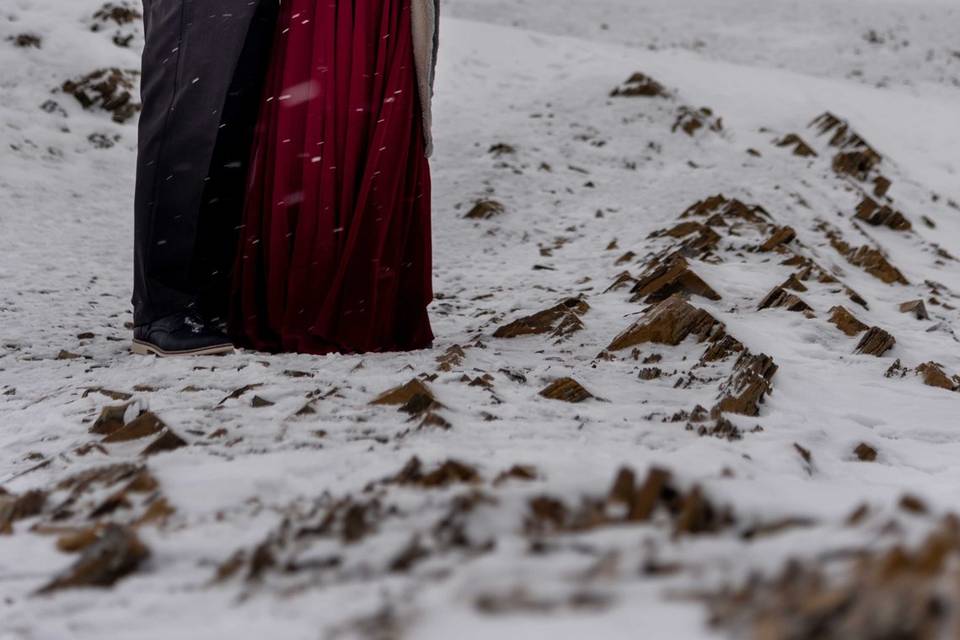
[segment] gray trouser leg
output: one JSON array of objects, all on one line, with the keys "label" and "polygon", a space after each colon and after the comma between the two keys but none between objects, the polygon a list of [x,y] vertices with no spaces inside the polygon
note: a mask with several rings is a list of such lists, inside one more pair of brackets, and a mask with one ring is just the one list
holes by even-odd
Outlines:
[{"label": "gray trouser leg", "polygon": [[[235,138],[221,137],[219,142],[247,139],[256,113],[262,73],[275,20],[275,0],[143,0],[146,44],[143,56],[142,97],[135,210],[134,321],[138,326],[177,312],[195,304],[204,284],[198,280],[196,256],[204,253],[206,248],[197,246],[205,198],[210,198],[212,178],[227,179],[211,163],[222,160],[233,168],[230,185],[218,185],[216,201],[230,190],[242,189],[247,149],[233,149],[236,158],[225,158],[218,148],[218,132],[234,127],[243,132]],[[233,236],[218,238],[205,234],[205,239],[230,244]],[[228,122],[225,113],[244,118],[244,122]],[[218,253],[232,248],[228,246],[215,248]],[[241,211],[230,212],[238,221]],[[243,200],[235,196],[232,201],[239,204]],[[253,109],[237,106],[253,104]]]}]

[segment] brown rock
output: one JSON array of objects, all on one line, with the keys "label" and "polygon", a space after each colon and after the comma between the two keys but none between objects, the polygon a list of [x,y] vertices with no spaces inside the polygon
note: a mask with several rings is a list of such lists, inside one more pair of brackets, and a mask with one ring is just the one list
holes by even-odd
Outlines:
[{"label": "brown rock", "polygon": [[885,226],[896,231],[906,231],[911,229],[912,225],[900,211],[897,211],[886,205],[882,205],[877,202],[868,196],[864,196],[864,198],[857,208],[855,216],[856,218],[864,221],[873,226]]},{"label": "brown rock", "polygon": [[109,435],[121,429],[124,425],[124,416],[130,404],[104,406],[99,416],[89,430],[88,432],[103,435]]},{"label": "brown rock", "polygon": [[81,556],[72,566],[41,589],[39,593],[43,594],[69,588],[88,587],[108,587],[135,571],[149,555],[149,551],[131,529],[111,524],[106,527],[96,542],[86,547]]},{"label": "brown rock", "polygon": [[877,459],[878,451],[873,447],[865,443],[861,443],[855,448],[854,453],[860,461],[873,462]]},{"label": "brown rock", "polygon": [[668,95],[664,87],[655,80],[642,73],[638,72],[632,75],[624,84],[623,86],[615,88],[611,93],[611,97],[665,97]]},{"label": "brown rock", "polygon": [[144,456],[149,456],[164,452],[168,452],[182,447],[187,446],[187,442],[171,430],[167,428],[150,444],[140,454]]},{"label": "brown rock", "polygon": [[876,198],[885,198],[892,184],[891,180],[883,176],[878,176],[873,179],[874,188],[873,192]]},{"label": "brown rock", "polygon": [[647,521],[651,518],[658,503],[663,499],[671,478],[670,472],[653,466],[648,472],[646,479],[639,489],[633,493],[629,501],[629,509],[626,520],[633,522]]},{"label": "brown rock", "polygon": [[793,154],[802,157],[818,157],[816,151],[811,147],[797,134],[791,133],[778,140],[775,144],[780,147],[793,147]]},{"label": "brown rock", "polygon": [[46,505],[48,496],[46,492],[39,490],[31,490],[19,496],[10,495],[4,492],[0,493],[0,535],[12,534],[12,526],[16,521],[32,517],[40,514]]},{"label": "brown rock", "polygon": [[956,379],[949,378],[939,363],[933,362],[927,362],[917,367],[916,372],[923,377],[924,384],[934,387],[955,391],[960,390],[960,386]]},{"label": "brown rock", "polygon": [[528,335],[540,335],[549,333],[552,337],[563,338],[583,329],[584,325],[580,319],[590,308],[586,301],[581,298],[570,298],[555,306],[532,315],[521,318],[498,328],[493,336],[499,338],[511,338]]},{"label": "brown rock", "polygon": [[703,355],[700,360],[701,364],[723,360],[735,353],[739,353],[743,352],[745,348],[743,344],[731,336],[725,335],[720,339],[712,342]]},{"label": "brown rock", "polygon": [[155,434],[159,433],[167,428],[161,419],[151,412],[145,412],[119,429],[111,433],[103,438],[102,442],[107,443],[125,442],[148,437]]},{"label": "brown rock", "polygon": [[922,299],[905,302],[899,305],[899,310],[903,313],[907,313],[913,315],[919,320],[931,320],[924,302]]},{"label": "brown rock", "polygon": [[838,153],[833,160],[832,166],[835,172],[841,175],[849,175],[861,181],[868,179],[869,174],[880,162],[880,156],[869,150],[861,150],[859,151],[851,151]]},{"label": "brown rock", "polygon": [[595,397],[573,378],[566,377],[557,380],[541,391],[540,395],[548,399],[557,400],[573,403],[578,403]]},{"label": "brown rock", "polygon": [[789,311],[797,312],[812,311],[813,309],[804,301],[799,297],[794,294],[789,292],[781,286],[777,286],[759,303],[758,310],[763,310],[769,308],[784,308]]},{"label": "brown rock", "polygon": [[841,251],[850,263],[862,268],[868,273],[888,284],[897,283],[906,285],[910,283],[899,270],[895,268],[879,250],[864,245],[854,249],[849,249],[845,252]]},{"label": "brown rock", "polygon": [[731,413],[750,416],[759,416],[760,406],[772,389],[771,381],[779,366],[766,354],[754,355],[748,351],[744,351],[734,366],[731,376],[721,386],[721,401],[712,409],[712,414],[717,417],[724,413]]},{"label": "brown rock", "polygon": [[434,397],[431,391],[421,380],[414,378],[407,383],[389,390],[385,392],[373,400],[370,404],[379,405],[405,405],[418,396],[424,396],[431,399]]},{"label": "brown rock", "polygon": [[491,219],[505,213],[505,208],[502,203],[492,200],[479,200],[465,216],[467,219]]},{"label": "brown rock", "polygon": [[831,309],[831,315],[828,321],[833,324],[845,334],[852,337],[869,329],[869,327],[858,319],[843,306],[836,306]]},{"label": "brown rock", "polygon": [[760,251],[765,252],[770,252],[776,250],[784,245],[788,244],[796,238],[796,232],[791,226],[784,226],[782,227],[777,227],[771,235],[760,247]]},{"label": "brown rock", "polygon": [[674,295],[650,309],[636,322],[614,339],[608,347],[609,351],[617,351],[646,343],[666,344],[676,346],[692,335],[702,342],[713,337],[718,337],[723,330],[723,325],[707,312],[693,306],[679,296]]},{"label": "brown rock", "polygon": [[448,372],[461,365],[466,356],[465,350],[458,345],[453,345],[445,351],[442,355],[437,358],[437,362],[439,363],[438,370]]},{"label": "brown rock", "polygon": [[865,334],[856,348],[855,353],[862,354],[872,355],[880,357],[895,346],[896,342],[895,338],[887,332],[877,327],[872,327]]},{"label": "brown rock", "polygon": [[642,301],[649,304],[660,302],[676,294],[686,297],[693,295],[699,295],[711,300],[720,300],[721,296],[715,291],[694,272],[690,269],[688,261],[680,256],[675,255],[667,261],[654,267],[641,277],[631,290],[632,302]]},{"label": "brown rock", "polygon": [[394,483],[404,485],[416,485],[426,488],[441,488],[457,483],[477,483],[481,478],[476,468],[454,459],[450,459],[442,463],[432,471],[424,472],[422,464],[418,457],[413,457],[396,476],[391,479]]},{"label": "brown rock", "polygon": [[715,132],[719,132],[723,131],[723,126],[722,119],[715,117],[713,112],[710,108],[704,107],[698,109],[683,105],[677,109],[677,117],[671,129],[672,133],[681,130],[691,137],[699,130],[704,129]]}]

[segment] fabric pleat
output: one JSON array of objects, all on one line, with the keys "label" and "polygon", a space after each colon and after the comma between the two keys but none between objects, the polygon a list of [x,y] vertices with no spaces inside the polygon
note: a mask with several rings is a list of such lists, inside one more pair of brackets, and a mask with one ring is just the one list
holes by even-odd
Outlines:
[{"label": "fabric pleat", "polygon": [[433,337],[426,308],[431,301],[430,169],[427,162],[412,43],[410,0],[283,0],[275,45],[254,143],[241,238],[234,272],[230,326],[239,344],[260,350],[311,353],[393,351],[428,347]]}]

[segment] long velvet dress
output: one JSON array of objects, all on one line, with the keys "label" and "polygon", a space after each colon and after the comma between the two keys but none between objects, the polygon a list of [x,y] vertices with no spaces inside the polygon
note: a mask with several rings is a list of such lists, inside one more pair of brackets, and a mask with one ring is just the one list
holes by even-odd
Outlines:
[{"label": "long velvet dress", "polygon": [[244,216],[234,273],[230,320],[231,331],[238,343],[261,351],[323,354],[408,350],[430,346],[433,336],[426,308],[432,299],[431,271],[430,178],[417,86],[412,42],[410,0],[283,0],[274,49],[255,137]]}]

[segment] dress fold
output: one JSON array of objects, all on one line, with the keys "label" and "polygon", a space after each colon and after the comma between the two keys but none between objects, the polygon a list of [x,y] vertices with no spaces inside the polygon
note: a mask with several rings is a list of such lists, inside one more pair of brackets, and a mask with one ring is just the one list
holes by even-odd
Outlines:
[{"label": "dress fold", "polygon": [[230,320],[231,331],[239,344],[260,350],[323,354],[410,350],[430,346],[433,337],[426,308],[431,301],[430,179],[412,43],[410,0],[290,0],[283,3],[263,103],[255,137],[241,239],[234,274]]}]

